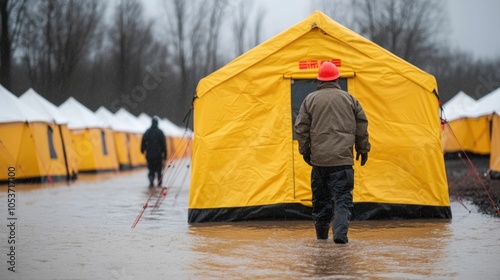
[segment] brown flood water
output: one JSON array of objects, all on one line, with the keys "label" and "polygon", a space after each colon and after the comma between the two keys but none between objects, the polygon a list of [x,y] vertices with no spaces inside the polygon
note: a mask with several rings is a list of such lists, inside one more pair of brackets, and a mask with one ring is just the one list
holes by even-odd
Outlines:
[{"label": "brown flood water", "polygon": [[[9,271],[9,235],[7,205],[7,186],[0,186],[0,208],[3,213],[3,224],[0,228],[0,279],[257,279],[500,279],[500,219],[480,214],[472,205],[466,203],[472,214],[456,201],[452,203],[453,219],[449,221],[435,220],[375,221],[355,221],[351,223],[349,235],[350,241],[347,245],[336,245],[331,241],[316,241],[312,221],[284,222],[255,222],[191,226],[187,225],[188,176],[177,176],[172,188],[156,213],[151,211],[157,199],[155,194],[135,229],[130,228],[150,194],[147,186],[146,169],[112,174],[81,175],[78,181],[72,184],[16,185],[15,272]],[[187,166],[182,172],[190,172]]]}]

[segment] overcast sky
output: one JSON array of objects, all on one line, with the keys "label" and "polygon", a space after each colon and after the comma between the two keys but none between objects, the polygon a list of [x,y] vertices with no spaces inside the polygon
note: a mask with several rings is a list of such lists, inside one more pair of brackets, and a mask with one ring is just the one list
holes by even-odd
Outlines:
[{"label": "overcast sky", "polygon": [[[500,57],[500,31],[500,0],[445,0],[445,6],[449,13],[450,26],[451,30],[450,39],[451,49],[460,49],[471,53],[477,58],[487,59]],[[315,1],[307,0],[249,0],[253,2],[253,11],[256,11],[261,6],[265,8],[264,41],[275,35],[283,31],[307,17],[316,8],[312,6]],[[162,12],[163,8],[158,4],[158,0],[148,0],[143,2],[146,6],[149,13],[157,14]],[[330,0],[334,3],[343,0]]]},{"label": "overcast sky", "polygon": [[[478,58],[496,58],[500,57],[500,0],[446,0],[445,7],[449,10],[450,27],[452,31],[450,38],[450,43],[455,45],[459,49],[473,53]],[[271,28],[266,30],[267,36],[272,36],[299,22],[310,14],[315,7],[311,7],[311,1],[301,0],[254,0],[256,8],[259,5],[266,7],[266,20],[272,23]]]}]

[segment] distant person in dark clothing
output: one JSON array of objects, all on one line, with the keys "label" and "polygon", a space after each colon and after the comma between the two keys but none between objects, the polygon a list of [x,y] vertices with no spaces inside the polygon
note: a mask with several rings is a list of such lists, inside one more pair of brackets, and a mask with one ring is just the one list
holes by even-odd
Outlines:
[{"label": "distant person in dark clothing", "polygon": [[164,133],[158,127],[158,119],[153,117],[151,127],[147,129],[142,138],[141,147],[141,152],[145,154],[149,171],[148,176],[150,184],[149,187],[153,187],[154,185],[155,175],[157,178],[159,187],[162,183],[162,171],[165,160],[166,162],[167,156],[166,139]]}]

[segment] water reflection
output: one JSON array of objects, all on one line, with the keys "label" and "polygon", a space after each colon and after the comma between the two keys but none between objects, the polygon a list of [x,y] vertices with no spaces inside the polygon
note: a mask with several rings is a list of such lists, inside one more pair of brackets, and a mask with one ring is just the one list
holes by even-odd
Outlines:
[{"label": "water reflection", "polygon": [[235,223],[231,224],[190,227],[189,234],[197,240],[192,249],[202,256],[192,268],[202,277],[219,275],[221,271],[230,276],[234,276],[245,267],[252,267],[244,271],[247,277],[273,277],[279,275],[302,278],[319,278],[327,276],[343,278],[355,278],[371,276],[388,277],[411,277],[436,276],[436,271],[441,270],[444,249],[451,234],[448,221],[356,221],[351,223],[350,236],[351,242],[346,245],[334,244],[331,239],[324,241],[316,241],[312,222],[308,221],[292,222]]}]

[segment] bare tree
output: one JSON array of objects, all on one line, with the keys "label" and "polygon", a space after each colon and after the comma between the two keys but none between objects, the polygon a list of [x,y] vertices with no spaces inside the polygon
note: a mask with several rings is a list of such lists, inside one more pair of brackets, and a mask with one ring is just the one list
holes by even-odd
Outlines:
[{"label": "bare tree", "polygon": [[[185,24],[188,23],[188,8],[185,1],[181,0],[171,0],[166,3],[165,7],[167,15],[169,31],[167,34],[171,36],[171,40],[173,47],[173,51],[175,58],[174,62],[178,66],[176,67],[179,71],[180,86],[177,98],[172,101],[183,107],[186,106],[186,101],[189,98],[187,92],[189,76],[188,75],[189,70],[187,60],[187,50],[188,48],[186,40],[187,35],[185,30],[186,28]],[[176,112],[178,116],[183,113],[180,112]]]},{"label": "bare tree", "polygon": [[200,78],[217,69],[220,65],[218,64],[220,33],[223,22],[225,12],[228,4],[227,5],[228,0],[219,0],[214,2],[210,10],[209,11],[210,15],[208,18],[207,29],[207,52],[205,66],[206,64],[206,71],[201,73]]},{"label": "bare tree", "polygon": [[22,46],[24,51],[22,57],[33,87],[40,89],[58,101],[62,101],[63,93],[70,88],[74,72],[79,63],[87,58],[99,28],[104,10],[103,5],[97,0],[81,1],[71,0],[67,1],[61,0],[49,0],[47,1],[36,1],[31,4],[28,16],[30,20],[27,24],[23,33]]},{"label": "bare tree", "polygon": [[460,91],[463,91],[472,97],[478,99],[500,87],[500,59],[484,61],[475,59],[471,54],[463,51],[443,49],[439,55],[434,56],[433,63],[428,71],[435,76],[438,82],[440,98],[443,102],[447,101]]},{"label": "bare tree", "polygon": [[265,9],[263,7],[259,7],[257,13],[255,20],[254,29],[254,34],[252,42],[250,48],[258,45],[263,42],[262,41],[262,31],[264,20],[264,19],[266,15]]},{"label": "bare tree", "polygon": [[252,48],[261,43],[262,38],[261,37],[262,29],[265,16],[265,10],[260,6],[255,14],[255,20],[253,28],[250,26],[253,7],[254,2],[242,0],[238,2],[237,6],[235,8],[234,14],[236,15],[233,21],[233,32],[235,47],[235,51],[237,57]]},{"label": "bare tree", "polygon": [[240,56],[242,54],[246,51],[246,35],[248,27],[250,13],[248,12],[254,2],[248,1],[240,1],[237,7],[235,12],[236,16],[233,23],[233,29],[234,39],[236,51],[236,56]]},{"label": "bare tree", "polygon": [[360,0],[356,0],[352,2],[353,20],[359,33],[407,61],[423,68],[428,67],[432,61],[433,55],[440,46],[442,36],[447,30],[447,18],[441,2],[433,0],[423,0],[419,1],[405,0],[382,0],[378,1]]},{"label": "bare tree", "polygon": [[172,53],[175,57],[172,61],[175,65],[178,72],[179,87],[177,97],[174,102],[179,105],[176,109],[176,116],[184,115],[191,103],[198,80],[218,67],[220,67],[218,58],[220,54],[219,44],[221,28],[224,18],[224,14],[227,8],[227,0],[205,1],[193,1],[187,2],[183,0],[169,0],[165,2],[165,8],[167,21],[167,36],[171,39]]},{"label": "bare tree", "polygon": [[120,0],[115,8],[114,20],[109,30],[110,46],[106,49],[110,56],[103,59],[112,65],[112,71],[106,75],[113,84],[114,88],[112,96],[103,102],[114,112],[122,107],[132,112],[139,113],[146,110],[151,114],[166,115],[161,109],[167,106],[166,93],[160,91],[165,89],[162,85],[167,84],[166,76],[170,75],[171,70],[167,68],[166,62],[168,57],[166,43],[161,41],[159,36],[155,36],[153,28],[154,21],[145,19],[142,4],[136,0]]},{"label": "bare tree", "polygon": [[26,0],[11,1],[7,0],[0,0],[0,19],[1,23],[0,30],[0,84],[1,84],[8,89],[11,89],[11,66],[13,54],[13,50],[17,44],[19,35],[26,15]]},{"label": "bare tree", "polygon": [[353,28],[354,24],[353,15],[357,12],[350,12],[352,7],[351,6],[351,0],[338,0],[334,1],[328,0],[311,0],[310,3],[311,10],[319,10],[327,15],[337,22],[346,26]]},{"label": "bare tree", "polygon": [[152,32],[152,21],[144,22],[143,9],[140,3],[135,0],[120,0],[116,7],[114,25],[110,28],[109,33],[111,40],[111,45],[109,50],[113,57],[114,71],[117,75],[115,84],[117,94],[129,93],[133,86],[139,83],[141,66],[143,57],[142,56],[145,50],[144,46],[150,45],[153,37]]}]

